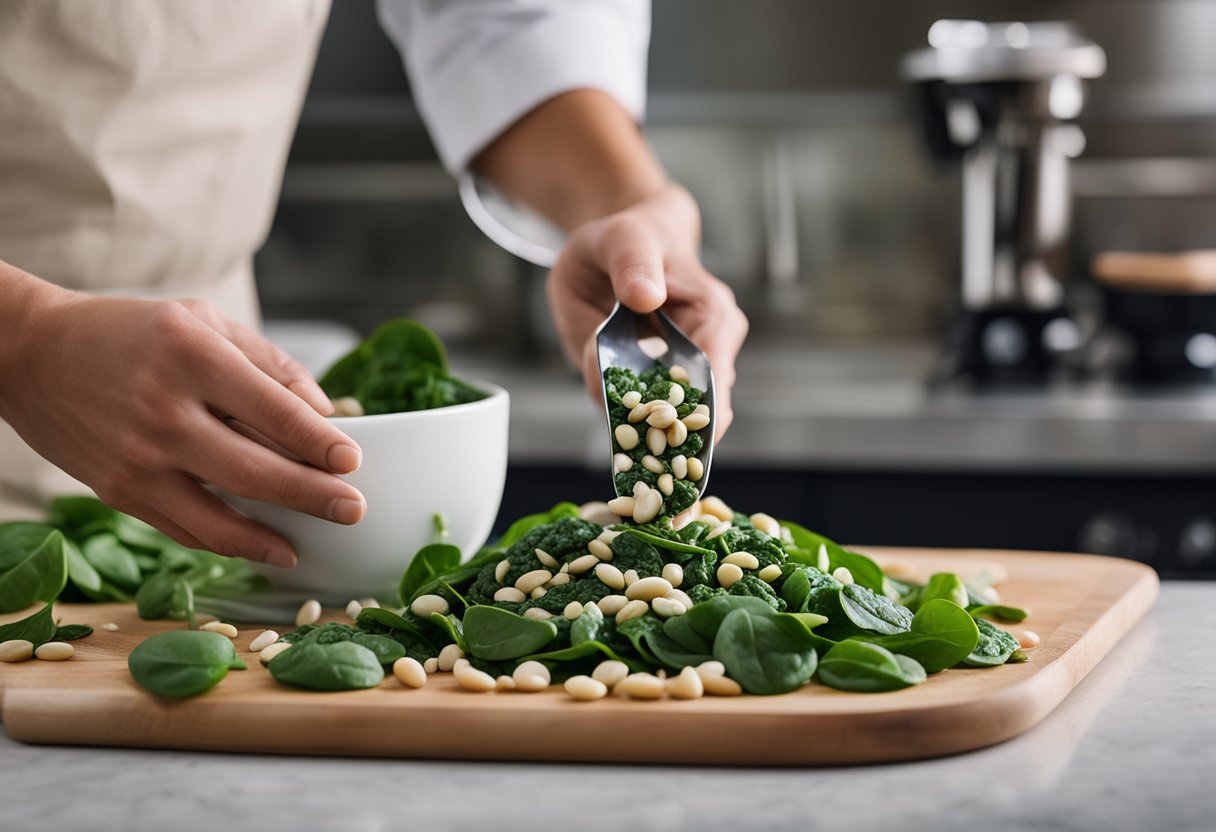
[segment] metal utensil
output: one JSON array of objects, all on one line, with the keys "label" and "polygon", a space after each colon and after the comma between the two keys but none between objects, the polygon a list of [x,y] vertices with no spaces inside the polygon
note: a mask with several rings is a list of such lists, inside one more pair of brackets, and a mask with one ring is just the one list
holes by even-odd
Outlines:
[{"label": "metal utensil", "polygon": [[706,440],[696,457],[702,462],[704,473],[697,485],[699,497],[705,493],[709,477],[715,441],[716,407],[714,381],[709,359],[671,320],[663,311],[645,315],[633,312],[618,302],[596,333],[597,354],[610,446],[610,457],[615,450],[608,397],[602,381],[604,370],[613,365],[640,373],[652,367],[656,360],[665,366],[682,365],[689,373],[689,385],[706,391],[705,403],[711,408]]}]

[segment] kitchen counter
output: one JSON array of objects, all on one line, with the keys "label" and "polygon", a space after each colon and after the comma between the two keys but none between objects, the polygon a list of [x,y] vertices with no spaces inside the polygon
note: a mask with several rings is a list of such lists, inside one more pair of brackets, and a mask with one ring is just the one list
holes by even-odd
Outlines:
[{"label": "kitchen counter", "polygon": [[906,764],[829,769],[749,769],[478,763],[287,757],[22,746],[0,734],[0,826],[7,832],[168,829],[178,832],[256,829],[260,832],[331,830],[338,832],[390,829],[462,830],[619,829],[635,830],[848,829],[952,830],[1001,829],[1076,830],[1207,830],[1216,825],[1216,794],[1209,777],[1216,768],[1216,665],[1208,659],[1210,634],[1216,631],[1216,584],[1166,582],[1154,610],[1040,726],[1002,745],[957,757]]}]

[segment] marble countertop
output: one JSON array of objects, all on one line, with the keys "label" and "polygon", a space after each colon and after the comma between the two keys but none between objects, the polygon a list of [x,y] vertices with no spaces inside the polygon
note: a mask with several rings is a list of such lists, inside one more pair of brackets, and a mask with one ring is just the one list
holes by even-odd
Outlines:
[{"label": "marble countertop", "polygon": [[758,769],[445,762],[291,757],[23,746],[0,734],[0,827],[7,832],[129,832],[133,830],[301,832],[370,832],[374,830],[629,830],[635,832],[774,830],[1011,830],[1209,830],[1216,827],[1216,793],[1211,776],[1216,769],[1216,662],[1211,661],[1210,638],[1216,630],[1216,584],[1167,582],[1150,614],[1046,720],[1024,735],[992,748],[950,758],[911,763],[831,769]]}]

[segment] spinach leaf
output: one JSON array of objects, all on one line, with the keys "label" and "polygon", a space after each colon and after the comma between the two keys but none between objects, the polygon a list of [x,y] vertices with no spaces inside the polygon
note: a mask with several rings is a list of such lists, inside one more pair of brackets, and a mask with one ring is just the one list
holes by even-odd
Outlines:
[{"label": "spinach leaf", "polygon": [[209,690],[225,677],[237,658],[232,641],[220,634],[206,631],[185,630],[160,633],[145,639],[128,656],[128,668],[133,678],[140,686],[157,695],[176,697],[194,696]]},{"label": "spinach leaf", "polygon": [[193,602],[193,593],[188,588],[184,575],[180,573],[164,570],[153,574],[142,583],[135,595],[138,614],[144,620],[158,620],[171,617],[181,619],[193,610],[186,608],[188,602]]},{"label": "spinach leaf", "polygon": [[155,552],[160,551],[165,545],[173,542],[169,537],[147,523],[135,517],[117,511],[114,517],[114,534],[125,545]]},{"label": "spinach leaf", "polygon": [[372,650],[354,641],[342,641],[326,644],[306,641],[295,645],[273,658],[267,666],[274,680],[287,685],[322,691],[341,691],[376,687],[385,676],[382,664]]},{"label": "spinach leaf", "polygon": [[855,692],[882,692],[900,689],[924,682],[926,678],[926,671],[913,658],[894,654],[879,645],[861,641],[849,640],[840,643],[827,652],[818,665],[818,678],[823,684],[836,689]]},{"label": "spinach leaf", "polygon": [[432,620],[420,619],[413,617],[409,618],[387,609],[379,608],[365,608],[359,615],[356,623],[361,630],[393,639],[404,647],[407,655],[421,662],[437,655],[441,648],[452,641],[448,630],[435,624]]},{"label": "spinach leaf", "polygon": [[409,564],[402,578],[399,592],[402,603],[407,606],[420,594],[419,590],[429,583],[449,574],[459,567],[462,555],[459,547],[446,543],[432,543],[419,550]]},{"label": "spinach leaf", "polygon": [[843,587],[840,596],[842,607],[847,617],[857,626],[868,631],[889,634],[906,631],[909,627],[913,616],[911,611],[895,603],[886,597],[858,584],[851,584]]},{"label": "spinach leaf", "polygon": [[140,586],[142,574],[140,567],[134,556],[114,534],[105,533],[92,536],[82,543],[82,552],[86,561],[105,579],[117,585],[134,588]]},{"label": "spinach leaf", "polygon": [[19,639],[29,641],[36,647],[53,639],[56,630],[56,626],[52,617],[52,606],[48,604],[39,610],[27,617],[11,623],[0,626],[0,642]]},{"label": "spinach leaf", "polygon": [[607,645],[599,641],[589,640],[563,649],[533,654],[520,657],[520,662],[533,660],[548,664],[576,661],[590,657],[594,657],[601,661],[606,660],[622,661],[636,671],[646,670],[645,666],[631,659],[623,657]]},{"label": "spinach leaf", "polygon": [[786,544],[785,548],[791,559],[797,562],[812,566],[817,566],[817,554],[821,545],[826,549],[829,559],[829,571],[842,567],[848,568],[857,584],[879,593],[884,592],[884,578],[881,568],[871,559],[861,554],[853,552],[825,537],[789,521],[781,520],[778,524],[789,530],[793,545]]},{"label": "spinach leaf", "polygon": [[557,628],[552,622],[529,619],[505,610],[489,606],[480,605],[467,609],[463,621],[463,634],[468,650],[472,655],[491,661],[513,659],[539,651],[556,638]]},{"label": "spinach leaf", "polygon": [[448,634],[453,643],[457,644],[464,651],[465,646],[462,629],[462,622],[452,614],[445,615],[433,611],[428,617],[433,624]]},{"label": "spinach leaf", "polygon": [[927,673],[935,673],[954,666],[971,654],[979,642],[979,630],[969,614],[954,602],[939,598],[924,602],[913,618],[908,632],[892,635],[861,638],[899,654],[909,656],[921,664]]},{"label": "spinach leaf", "polygon": [[62,531],[68,538],[78,542],[93,534],[115,530],[118,512],[94,497],[73,495],[57,497],[52,501],[49,512],[48,522]]},{"label": "spinach leaf", "polygon": [[714,658],[710,650],[689,649],[665,633],[665,622],[654,615],[648,614],[627,621],[617,626],[617,632],[625,636],[642,656],[653,659],[655,663],[677,670],[689,665],[695,666]]},{"label": "spinach leaf", "polygon": [[921,591],[918,603],[923,604],[928,601],[938,599],[950,601],[965,609],[968,604],[968,594],[963,581],[956,573],[942,573],[933,574]]},{"label": "spinach leaf", "polygon": [[758,613],[741,608],[731,611],[723,620],[714,640],[713,657],[723,663],[729,676],[736,681],[750,694],[769,695],[784,693],[800,688],[810,680],[816,669],[817,657],[812,633],[797,619],[773,612],[766,606],[766,612]]},{"label": "spinach leaf", "polygon": [[19,521],[0,524],[0,572],[7,571],[26,558],[34,550],[45,541],[46,537],[55,529],[51,526],[38,523]]},{"label": "spinach leaf", "polygon": [[64,535],[58,531],[53,531],[32,551],[0,575],[0,613],[14,612],[25,608],[39,600],[49,603],[55,600],[63,590],[67,581],[67,563]]},{"label": "spinach leaf", "polygon": [[1016,623],[1023,621],[1028,616],[1029,611],[1023,608],[999,604],[984,604],[968,606],[968,612],[974,617],[987,617],[1009,622]]},{"label": "spinach leaf", "polygon": [[746,610],[757,615],[775,614],[770,605],[762,599],[748,596],[735,596],[723,595],[696,604],[683,615],[667,619],[663,627],[664,633],[671,638],[687,652],[711,654],[720,627],[727,616],[736,610]]},{"label": "spinach leaf", "polygon": [[[65,552],[69,579],[76,588],[90,597],[94,597],[98,594],[103,593],[107,583],[87,560],[74,542],[65,538]],[[114,599],[124,602],[130,600],[130,596],[120,590],[115,590],[125,596],[120,599]]]},{"label": "spinach leaf", "polygon": [[619,529],[624,533],[637,537],[657,548],[679,553],[707,555],[714,554],[711,550],[678,540],[654,534],[636,526],[626,526]]},{"label": "spinach leaf", "polygon": [[595,604],[589,604],[584,607],[584,612],[571,624],[570,635],[571,646],[577,646],[584,642],[599,640],[601,632],[606,629],[605,619],[603,614]]},{"label": "spinach leaf", "polygon": [[973,619],[978,628],[979,640],[973,651],[962,660],[964,664],[974,667],[988,667],[1002,665],[1008,661],[1019,646],[1017,640],[1009,633],[997,627],[983,618]]},{"label": "spinach leaf", "polygon": [[381,665],[390,666],[396,661],[406,655],[405,647],[392,638],[380,635],[363,633],[359,633],[352,636],[350,640],[354,643],[366,648],[374,654]]},{"label": "spinach leaf", "polygon": [[55,641],[70,641],[85,638],[91,635],[94,631],[91,626],[73,624],[75,625],[60,625],[55,630],[53,636],[50,640]]}]

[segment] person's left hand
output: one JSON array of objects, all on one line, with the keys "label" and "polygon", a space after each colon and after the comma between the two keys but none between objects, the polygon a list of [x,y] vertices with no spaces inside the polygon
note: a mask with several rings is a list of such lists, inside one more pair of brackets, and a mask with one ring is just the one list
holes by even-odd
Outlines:
[{"label": "person's left hand", "polygon": [[717,437],[721,437],[733,419],[730,393],[735,381],[735,360],[748,331],[748,322],[727,285],[706,271],[699,261],[700,217],[696,203],[684,188],[673,184],[625,209],[582,225],[571,233],[548,279],[548,296],[558,332],[569,359],[581,369],[593,398],[600,402],[602,382],[599,374],[594,334],[617,300],[637,313],[650,313],[662,307],[677,325],[707,354],[715,374]]}]

